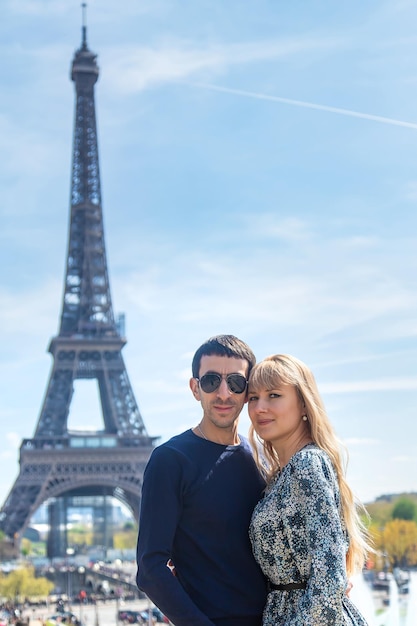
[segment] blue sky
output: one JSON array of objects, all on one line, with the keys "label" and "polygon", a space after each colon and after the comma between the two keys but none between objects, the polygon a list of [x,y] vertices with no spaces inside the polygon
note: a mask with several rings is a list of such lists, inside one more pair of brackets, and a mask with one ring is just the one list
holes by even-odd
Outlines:
[{"label": "blue sky", "polygon": [[[417,224],[417,4],[410,1],[293,2],[253,1],[89,0],[87,14],[89,48],[98,54],[100,73],[96,96],[102,190],[107,250],[114,310],[126,314],[125,362],[148,433],[166,438],[197,423],[201,413],[187,386],[193,352],[208,336],[230,332],[249,342],[259,359],[276,352],[292,353],[312,366],[335,429],[350,451],[348,475],[355,493],[366,502],[382,494],[417,490],[417,309],[416,268]],[[22,439],[34,433],[50,371],[49,339],[58,332],[67,241],[74,104],[74,89],[68,75],[72,58],[81,41],[81,8],[76,0],[3,0],[0,27],[0,159],[0,441],[0,498],[3,502],[18,473],[18,448]],[[77,381],[69,425],[102,427],[96,389],[92,381]],[[240,431],[245,434],[249,423],[244,409]]]}]

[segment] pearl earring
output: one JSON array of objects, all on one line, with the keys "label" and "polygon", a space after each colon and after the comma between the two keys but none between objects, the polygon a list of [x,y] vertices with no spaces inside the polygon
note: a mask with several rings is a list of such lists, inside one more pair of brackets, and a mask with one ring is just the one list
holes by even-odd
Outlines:
[{"label": "pearl earring", "polygon": [[307,415],[303,415],[302,418],[303,421],[306,422],[308,421],[308,419]]}]

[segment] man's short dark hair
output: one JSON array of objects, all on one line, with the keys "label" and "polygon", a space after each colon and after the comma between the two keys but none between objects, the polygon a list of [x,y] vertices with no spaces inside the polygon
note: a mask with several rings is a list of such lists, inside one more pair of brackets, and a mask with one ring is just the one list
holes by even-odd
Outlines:
[{"label": "man's short dark hair", "polygon": [[225,356],[231,358],[239,358],[248,361],[248,377],[252,367],[256,364],[256,359],[254,354],[250,347],[244,342],[233,335],[218,335],[210,338],[197,349],[192,361],[192,376],[198,379],[202,356]]}]

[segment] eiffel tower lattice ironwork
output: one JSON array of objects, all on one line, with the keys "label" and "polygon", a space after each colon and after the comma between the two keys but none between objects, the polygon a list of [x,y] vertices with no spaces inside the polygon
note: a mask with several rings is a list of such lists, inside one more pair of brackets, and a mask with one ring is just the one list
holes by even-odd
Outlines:
[{"label": "eiffel tower lattice ironwork", "polygon": [[[115,497],[129,508],[137,520],[143,471],[156,440],[148,435],[134,396],[121,352],[126,341],[121,334],[113,312],[106,258],[101,198],[94,90],[99,74],[96,57],[87,46],[85,21],[83,19],[81,47],[75,52],[72,64],[71,79],[75,82],[76,98],[71,189],[71,208],[66,273],[59,334],[52,339],[49,348],[53,358],[53,365],[34,437],[23,440],[20,450],[20,472],[0,512],[0,527],[8,537],[19,539],[36,510],[46,501],[74,496],[110,495]],[[92,433],[68,430],[68,420],[75,379],[95,379],[98,384],[104,430]]]}]

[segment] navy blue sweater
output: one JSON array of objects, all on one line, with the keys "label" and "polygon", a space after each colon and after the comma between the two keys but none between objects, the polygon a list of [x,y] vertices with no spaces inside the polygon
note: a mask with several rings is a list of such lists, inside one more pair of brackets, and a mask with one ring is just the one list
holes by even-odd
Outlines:
[{"label": "navy blue sweater", "polygon": [[[137,554],[138,567],[137,584],[176,626],[210,626],[215,623],[224,626],[254,626],[261,623],[261,615],[266,599],[265,580],[252,555],[248,532],[251,514],[263,491],[264,483],[255,465],[248,442],[244,438],[238,446],[225,446],[201,439],[189,429],[153,450],[144,474]],[[169,559],[175,564],[176,577],[166,565]]]}]

